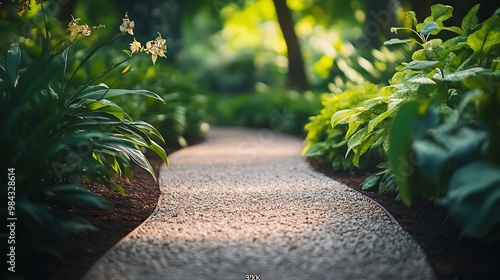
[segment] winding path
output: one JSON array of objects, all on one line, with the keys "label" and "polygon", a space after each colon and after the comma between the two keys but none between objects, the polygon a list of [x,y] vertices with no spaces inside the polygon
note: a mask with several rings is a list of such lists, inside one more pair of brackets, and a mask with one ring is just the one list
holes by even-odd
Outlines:
[{"label": "winding path", "polygon": [[350,188],[310,169],[308,164],[300,155],[302,144],[300,139],[266,130],[212,128],[205,142],[179,151],[169,157],[169,166],[163,166],[160,171],[161,194],[157,208],[150,218],[121,241],[95,264],[83,279],[318,279],[433,279],[432,271],[423,252],[415,242],[381,206]]}]

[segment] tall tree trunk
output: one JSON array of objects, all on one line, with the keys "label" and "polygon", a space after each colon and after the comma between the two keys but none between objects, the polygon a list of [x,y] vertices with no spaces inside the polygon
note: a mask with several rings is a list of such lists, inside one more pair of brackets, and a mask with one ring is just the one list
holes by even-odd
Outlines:
[{"label": "tall tree trunk", "polygon": [[294,29],[294,23],[291,12],[286,3],[286,0],[273,0],[277,14],[278,20],[287,46],[289,63],[288,70],[288,86],[295,89],[301,90],[305,90],[309,88],[308,80],[305,71],[304,62],[298,39]]}]

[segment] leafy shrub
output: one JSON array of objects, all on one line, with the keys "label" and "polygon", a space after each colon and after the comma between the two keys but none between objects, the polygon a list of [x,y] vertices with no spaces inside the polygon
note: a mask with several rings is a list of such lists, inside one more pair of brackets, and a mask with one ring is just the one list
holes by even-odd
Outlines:
[{"label": "leafy shrub", "polygon": [[[401,102],[401,98],[391,98],[390,93],[384,90],[383,94],[379,94],[381,86],[386,85],[393,73],[393,68],[397,67],[397,61],[407,56],[408,51],[401,48],[392,48],[383,47],[379,49],[357,50],[348,42],[336,42],[334,46],[337,53],[333,75],[334,82],[329,84],[329,88],[333,93],[323,95],[323,109],[318,116],[312,117],[306,127],[308,134],[306,139],[307,145],[303,152],[303,156],[321,158],[331,163],[334,170],[353,170],[357,167],[368,168],[371,163],[383,160],[386,154],[379,149],[387,148],[386,132],[390,123],[390,118],[395,112],[398,103]],[[362,160],[361,156],[368,152],[366,158]],[[377,117],[375,119],[369,123],[371,119]]]},{"label": "leafy shrub", "polygon": [[257,92],[249,94],[242,94],[235,96],[214,95],[210,96],[209,101],[208,112],[212,118],[211,122],[218,125],[243,126],[269,128],[275,131],[281,131],[300,135],[304,133],[304,127],[309,116],[316,114],[319,110],[320,106],[319,98],[312,92],[308,92],[301,94],[295,91],[272,88],[260,84],[260,88]]},{"label": "leafy shrub", "polygon": [[[405,68],[413,71],[423,76],[411,83],[406,82],[401,85],[406,91],[419,93],[419,89],[423,88],[431,94],[432,99],[408,104],[402,113],[414,118],[402,119],[402,123],[415,121],[420,118],[426,119],[424,124],[417,122],[417,131],[408,130],[418,147],[426,146],[416,140],[426,138],[429,133],[435,133],[432,142],[443,144],[441,139],[451,137],[459,130],[466,134],[459,137],[461,143],[471,142],[465,149],[474,153],[479,152],[477,145],[484,139],[489,139],[475,127],[476,133],[465,133],[467,127],[474,123],[489,122],[491,127],[487,131],[493,131],[496,127],[495,120],[499,117],[490,106],[498,103],[497,99],[498,81],[500,74],[498,70],[498,62],[500,30],[498,26],[500,19],[497,14],[479,25],[476,13],[480,5],[473,7],[463,20],[461,28],[455,27],[444,27],[442,21],[452,16],[452,6],[434,5],[432,9],[432,15],[425,19],[423,23],[417,23],[414,13],[409,13],[415,23],[416,28],[415,32],[422,38],[431,34],[437,34],[442,30],[449,30],[454,32],[458,35],[443,42],[439,39],[423,40],[421,44],[424,48],[415,52],[411,63],[407,64]],[[443,189],[439,193],[446,193],[446,180],[431,178],[431,182]],[[393,142],[402,137],[400,133],[394,132]],[[459,150],[459,146],[454,147],[451,140],[449,150],[454,151]],[[475,135],[476,140],[466,140],[469,134]],[[409,149],[407,143],[399,149]],[[404,195],[403,199],[409,203],[409,197]],[[473,158],[464,158],[465,163]],[[416,148],[418,156],[421,148]],[[441,138],[437,139],[437,130]],[[423,154],[420,158],[424,160]]]},{"label": "leafy shrub", "polygon": [[[200,85],[193,82],[193,76],[189,74],[184,74],[165,60],[159,61],[154,66],[146,60],[137,60],[123,78],[119,80],[120,86],[133,89],[147,89],[159,95],[166,102],[158,102],[153,99],[145,99],[140,96],[123,96],[109,98],[129,114],[132,119],[139,119],[151,124],[159,131],[168,146],[183,146],[202,137],[206,131],[208,119],[207,110],[207,98],[201,92]],[[74,83],[83,83],[87,80],[99,74],[111,65],[120,63],[123,58],[122,51],[111,48],[107,48],[95,54],[91,59],[73,79]],[[117,80],[112,74],[97,78],[97,82],[113,85]],[[82,52],[74,52],[76,64],[86,58]],[[115,68],[115,73],[119,73]]]},{"label": "leafy shrub", "polygon": [[[16,272],[37,275],[37,263],[48,254],[57,256],[64,245],[64,235],[71,232],[96,229],[82,218],[54,212],[52,208],[58,205],[84,205],[94,207],[107,208],[106,202],[82,188],[81,184],[85,181],[97,182],[123,193],[123,189],[112,180],[118,176],[132,177],[131,162],[135,163],[155,176],[152,168],[139,148],[153,149],[166,163],[166,153],[153,139],[162,139],[161,134],[151,125],[142,121],[135,121],[119,106],[107,98],[125,95],[137,95],[163,101],[157,94],[146,90],[113,89],[102,83],[94,85],[95,80],[135,56],[131,56],[78,86],[73,86],[73,77],[92,56],[107,43],[103,43],[88,52],[87,56],[67,74],[70,64],[69,49],[77,39],[90,34],[90,27],[78,24],[78,19],[74,19],[68,27],[69,37],[54,46],[46,25],[44,29],[41,55],[23,59],[20,44],[12,44],[5,57],[0,58],[0,113],[3,121],[0,125],[0,143],[3,159],[0,164],[2,172],[12,170],[15,175],[15,189],[2,188],[0,195],[4,197],[15,195],[12,200],[15,205],[9,209],[2,208],[1,213],[3,218],[15,216],[20,222],[16,224]],[[125,16],[121,28],[121,35],[132,30],[133,24]],[[161,56],[162,46],[159,41],[153,41],[157,48],[145,50],[154,55]],[[43,9],[44,2],[40,2],[43,19],[47,21]],[[122,70],[123,75],[129,71],[129,66]],[[2,178],[2,185],[7,185],[6,179]],[[2,252],[5,247],[7,243],[2,243]]]},{"label": "leafy shrub", "polygon": [[[389,45],[415,42],[422,47],[414,52],[410,62],[397,67],[389,85],[382,88],[376,93],[357,103],[344,107],[337,105],[330,111],[323,109],[324,114],[331,115],[331,130],[345,127],[341,132],[344,139],[331,137],[323,144],[312,142],[309,148],[319,149],[305,152],[314,155],[325,155],[328,150],[318,147],[334,147],[339,150],[338,145],[344,145],[348,158],[350,150],[355,154],[350,158],[354,166],[364,168],[360,162],[372,151],[382,145],[383,155],[377,158],[378,165],[387,168],[364,181],[364,189],[379,187],[380,191],[397,190],[401,199],[410,206],[412,196],[420,196],[435,200],[449,207],[451,216],[464,229],[463,233],[469,236],[483,238],[498,230],[500,211],[500,187],[497,174],[500,170],[499,153],[500,134],[498,106],[500,102],[499,90],[500,70],[498,57],[500,53],[500,10],[483,23],[478,23],[477,13],[479,5],[474,6],[464,18],[460,27],[446,27],[443,22],[452,17],[453,10],[451,6],[438,4],[431,7],[431,15],[419,23],[414,12],[410,11],[405,14],[412,20],[413,28],[392,28],[393,33],[408,30],[416,35],[418,39],[391,39],[384,44]],[[446,40],[429,37],[437,35],[442,31],[453,32],[456,36]],[[314,136],[322,128],[311,125],[310,135]],[[330,156],[331,161],[339,159]],[[323,123],[328,121],[323,115]],[[477,174],[484,175],[478,179]]]},{"label": "leafy shrub", "polygon": [[410,55],[409,48],[405,48],[392,46],[383,46],[378,49],[363,48],[357,49],[349,42],[334,42],[336,56],[332,58],[334,63],[331,75],[334,82],[329,84],[329,89],[336,94],[365,83],[371,83],[381,85],[386,85],[394,73],[394,69],[399,65],[401,60],[405,59]]},{"label": "leafy shrub", "polygon": [[[209,117],[207,112],[208,108],[208,99],[205,95],[198,93],[201,91],[196,84],[192,83],[191,76],[183,74],[169,65],[157,65],[157,71],[150,71],[149,66],[143,70],[142,65],[132,73],[132,80],[138,83],[134,86],[148,89],[158,94],[165,102],[158,102],[152,99],[145,100],[139,96],[133,97],[126,96],[118,98],[114,101],[122,107],[125,111],[130,112],[133,119],[140,119],[149,123],[159,130],[164,139],[166,144],[170,146],[184,146],[203,137],[208,128]],[[145,77],[139,73],[147,73]],[[144,77],[139,81],[138,77]],[[129,79],[126,83],[130,83]]]},{"label": "leafy shrub", "polygon": [[[413,129],[409,130],[404,133],[396,132],[391,136],[394,142],[401,142],[388,152],[394,167],[402,160],[408,157],[409,153],[414,153],[419,162],[415,163],[416,176],[403,176],[402,172],[393,167],[393,171],[397,178],[402,199],[409,205],[411,195],[418,195],[430,198],[442,198],[438,202],[449,207],[451,216],[462,228],[465,235],[481,239],[498,232],[500,209],[500,183],[497,175],[500,171],[499,135],[500,131],[498,106],[500,102],[499,90],[500,74],[498,62],[500,51],[500,22],[499,11],[483,23],[478,23],[476,13],[480,6],[476,5],[465,17],[460,28],[452,28],[459,35],[444,42],[441,47],[418,53],[414,56],[424,60],[417,61],[422,65],[423,71],[433,70],[437,73],[430,77],[436,85],[436,99],[406,105],[401,111],[395,121],[413,125]],[[441,24],[427,18],[423,27],[428,26],[436,33],[441,30]],[[411,184],[409,178],[413,177],[428,184]],[[436,11],[445,7],[433,7]],[[409,139],[402,143],[401,138]]]},{"label": "leafy shrub", "polygon": [[339,94],[325,94],[322,98],[322,105],[324,106],[319,115],[311,117],[309,123],[304,127],[308,132],[306,139],[306,146],[303,151],[303,155],[309,157],[318,157],[329,162],[334,170],[354,170],[353,162],[359,163],[359,161],[353,161],[353,156],[349,153],[348,140],[345,136],[348,132],[349,127],[347,122],[342,121],[335,125],[329,125],[333,115],[339,112],[344,112],[350,108],[356,108],[360,106],[367,100],[376,96],[379,90],[377,86],[370,83],[365,84]]}]

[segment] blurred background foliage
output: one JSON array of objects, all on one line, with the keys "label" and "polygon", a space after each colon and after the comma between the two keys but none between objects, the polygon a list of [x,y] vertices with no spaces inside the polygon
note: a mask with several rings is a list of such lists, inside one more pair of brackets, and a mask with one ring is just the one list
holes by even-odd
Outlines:
[{"label": "blurred background foliage", "polygon": [[[304,125],[309,122],[309,117],[318,115],[323,107],[344,92],[356,92],[367,83],[382,87],[388,85],[396,67],[408,59],[413,50],[409,45],[387,46],[382,45],[389,35],[391,26],[411,26],[411,20],[403,15],[405,10],[414,9],[422,20],[434,1],[392,0],[367,1],[363,0],[344,1],[336,0],[166,0],[121,1],[75,0],[47,0],[45,7],[46,13],[53,19],[49,23],[49,33],[62,36],[72,15],[90,26],[106,25],[76,43],[83,47],[98,44],[117,32],[123,15],[127,12],[136,23],[134,36],[138,41],[145,42],[157,36],[158,31],[167,39],[167,59],[159,61],[154,68],[148,60],[131,59],[132,70],[121,77],[118,82],[115,78],[103,78],[98,81],[111,85],[119,82],[120,86],[130,88],[145,88],[157,93],[165,100],[165,104],[128,97],[121,97],[114,100],[134,118],[146,121],[157,127],[169,145],[184,146],[203,136],[210,124],[267,127],[304,135]],[[27,55],[39,53],[41,49],[36,28],[44,25],[35,0],[31,0],[31,8],[21,18],[17,14],[17,1],[3,1],[0,7],[0,48],[4,53],[10,44],[19,42]],[[104,52],[96,53],[72,81],[75,86],[84,82],[125,58],[126,54],[121,51],[129,48],[129,42],[120,39]],[[455,5],[454,17],[448,20],[452,24],[460,25],[459,21],[477,1],[462,1]],[[328,111],[324,117],[310,119],[323,131],[312,138],[315,143],[331,133]],[[75,47],[70,55],[75,58],[73,70],[87,54],[87,49]],[[485,20],[494,5],[485,1],[477,16]],[[286,25],[282,20],[289,13],[292,25]],[[123,65],[115,70],[117,75],[127,66]],[[285,11],[275,8],[286,3]],[[301,67],[305,75],[296,75]],[[281,119],[281,125],[276,126],[276,119]],[[371,98],[367,92],[361,99]]]},{"label": "blurred background foliage", "polygon": [[[62,1],[46,1],[46,12],[56,20],[49,25],[51,33],[64,34],[64,30],[72,15],[90,26],[102,24],[107,27],[93,31],[93,35],[77,42],[89,46],[100,42],[115,33],[123,15],[128,11],[130,18],[136,21],[134,37],[139,41],[144,42],[155,37],[158,30],[167,40],[168,58],[154,68],[146,60],[132,60],[132,71],[120,79],[120,84],[126,87],[146,88],[156,92],[169,101],[166,105],[145,104],[138,100],[121,100],[120,105],[126,106],[132,117],[142,119],[164,128],[162,132],[168,142],[181,144],[189,137],[199,137],[206,127],[206,123],[269,126],[272,120],[272,113],[267,114],[271,119],[255,121],[254,109],[238,110],[230,106],[244,106],[250,98],[255,98],[254,104],[282,102],[277,110],[291,110],[299,105],[287,104],[297,93],[292,91],[287,94],[287,77],[288,67],[287,46],[277,19],[276,10],[272,0],[167,1],[151,0],[137,2],[127,1],[68,0]],[[363,35],[363,24],[366,19],[364,1],[350,1],[348,5],[339,1],[303,1],[286,1],[295,23],[294,29],[301,47],[305,71],[310,84],[308,102],[297,102],[303,105],[300,123],[305,125],[308,115],[314,115],[319,109],[319,94],[337,90],[349,86],[349,81],[363,82],[367,80],[375,83],[386,82],[391,76],[381,74],[386,70],[390,70],[396,66],[386,63],[372,63],[374,56],[382,54],[373,52],[373,48],[357,48],[352,44]],[[17,7],[10,0],[1,4],[0,25],[2,32],[0,39],[0,48],[6,51],[11,43],[20,42],[29,54],[41,52],[35,28],[43,25],[36,4],[21,18],[16,15]],[[75,79],[74,84],[92,77],[125,57],[119,50],[128,48],[127,42],[117,40],[116,47],[108,48],[108,53],[97,53]],[[85,49],[71,55],[82,60],[86,56]],[[293,130],[301,133],[298,123]],[[111,85],[115,80],[101,80]],[[397,61],[398,55],[394,55],[392,61]],[[208,111],[212,112],[211,116],[205,115]],[[267,93],[262,95],[263,86]]]},{"label": "blurred background foliage", "polygon": [[[428,10],[433,1],[414,2],[410,0],[345,1],[335,0],[199,0],[146,0],[142,1],[48,0],[45,11],[58,21],[51,22],[50,32],[62,34],[72,15],[90,26],[102,24],[106,27],[94,31],[91,37],[80,40],[79,44],[96,44],[115,33],[123,15],[128,12],[131,19],[136,21],[134,37],[142,42],[153,39],[159,31],[167,41],[167,59],[154,68],[146,61],[132,60],[132,71],[120,79],[120,84],[135,88],[144,87],[156,92],[169,101],[166,105],[144,104],[137,100],[116,101],[126,107],[134,118],[142,119],[158,126],[169,144],[184,145],[192,137],[201,137],[208,124],[271,126],[273,115],[267,111],[268,119],[255,121],[258,117],[253,109],[240,110],[239,107],[271,108],[269,104],[282,103],[276,110],[291,110],[301,104],[299,119],[291,132],[304,133],[298,126],[307,123],[307,117],[319,113],[321,94],[335,94],[367,82],[386,86],[394,68],[411,52],[405,47],[380,47],[391,27],[410,23],[404,21],[403,11],[411,8]],[[12,1],[2,1],[0,13],[0,50],[7,50],[11,43],[18,42],[31,53],[41,52],[34,29],[42,23],[35,4],[21,19],[16,15],[17,7]],[[125,56],[119,49],[128,49],[128,43],[118,40],[118,46],[109,48],[109,52],[97,55],[75,79],[75,84],[99,73]],[[279,24],[276,5],[280,2],[285,2],[293,21],[292,25]],[[289,53],[293,42],[286,41],[283,34],[295,33],[300,52]],[[295,76],[294,68],[304,68],[305,77]],[[297,56],[303,57],[302,66],[290,63]],[[466,12],[472,1],[463,1],[459,6]],[[300,79],[308,88],[296,88],[292,85]],[[297,89],[304,100],[293,104]],[[81,50],[72,56],[83,59],[86,53]],[[102,80],[111,85],[116,81]],[[262,87],[267,93],[263,96]]]}]

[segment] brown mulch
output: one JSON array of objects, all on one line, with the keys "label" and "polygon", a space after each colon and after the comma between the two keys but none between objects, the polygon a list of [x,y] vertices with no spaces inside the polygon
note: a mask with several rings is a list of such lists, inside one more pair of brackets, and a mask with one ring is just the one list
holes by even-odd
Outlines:
[{"label": "brown mulch", "polygon": [[[51,262],[47,279],[80,279],[97,259],[151,215],[157,205],[160,192],[158,185],[150,174],[137,166],[133,166],[134,176],[133,180],[121,179],[117,182],[125,189],[126,195],[124,196],[115,191],[108,190],[99,185],[93,184],[85,186],[93,193],[106,199],[110,206],[109,210],[81,208],[67,209],[70,213],[83,217],[99,229],[96,231],[85,232],[68,236],[69,245],[64,255],[64,260]],[[146,153],[157,175],[163,161],[156,154]],[[170,154],[174,149],[166,151]]]},{"label": "brown mulch", "polygon": [[[424,200],[415,199],[410,209],[395,199],[395,194],[383,194],[361,190],[360,185],[366,176],[344,173],[337,173],[317,162],[310,161],[312,167],[321,172],[357,190],[376,201],[389,211],[394,218],[411,234],[424,250],[433,269],[438,279],[500,279],[500,244],[486,244],[476,240],[460,237],[460,232],[448,215],[447,210]],[[95,261],[127,234],[143,222],[153,211],[157,204],[159,193],[158,186],[150,175],[140,168],[134,168],[135,175],[132,181],[124,180],[120,182],[127,192],[127,197],[95,185],[88,186],[91,191],[107,199],[112,207],[109,211],[90,209],[69,209],[76,214],[84,217],[100,229],[95,232],[87,232],[76,235],[70,236],[68,249],[65,255],[65,259],[52,264],[49,269],[49,279],[80,279]],[[157,172],[162,162],[156,155],[148,154],[152,165]]]}]

